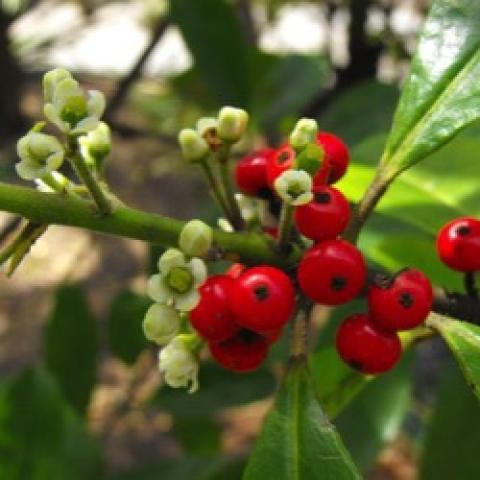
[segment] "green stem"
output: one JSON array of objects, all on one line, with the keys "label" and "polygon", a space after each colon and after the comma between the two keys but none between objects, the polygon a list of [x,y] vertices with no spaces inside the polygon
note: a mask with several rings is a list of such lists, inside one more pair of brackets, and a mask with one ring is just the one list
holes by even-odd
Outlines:
[{"label": "green stem", "polygon": [[235,190],[232,180],[231,173],[229,167],[229,158],[230,146],[228,145],[221,148],[218,155],[219,162],[220,176],[226,196],[227,203],[231,214],[231,222],[236,230],[241,230],[245,229],[245,224],[243,220],[239,206],[234,194]]},{"label": "green stem", "polygon": [[[18,214],[37,223],[42,223],[74,226],[96,231],[122,236],[168,247],[177,246],[178,242],[178,237],[185,223],[181,221],[141,211],[124,206],[120,206],[110,215],[101,217],[92,212],[90,202],[53,193],[44,193],[28,188],[6,184],[0,182],[0,210]],[[291,269],[299,260],[301,252],[297,249],[293,249],[289,255],[279,254],[272,246],[271,240],[263,235],[249,232],[237,233],[229,233],[216,229],[214,233],[214,241],[222,253],[230,258],[250,265],[263,263]]]},{"label": "green stem", "polygon": [[78,146],[75,139],[69,139],[67,157],[75,171],[78,177],[85,185],[88,189],[93,199],[96,204],[100,214],[105,215],[111,214],[113,210],[112,204],[101,187],[98,183],[89,167],[87,165],[84,159],[78,150]]},{"label": "green stem", "polygon": [[282,205],[279,222],[279,229],[277,243],[278,248],[280,252],[285,251],[288,245],[290,240],[293,223],[293,215],[296,208],[284,202]]},{"label": "green stem", "polygon": [[232,216],[230,210],[222,192],[220,186],[217,181],[208,160],[205,160],[200,163],[212,195],[218,204],[226,218],[230,220]]}]

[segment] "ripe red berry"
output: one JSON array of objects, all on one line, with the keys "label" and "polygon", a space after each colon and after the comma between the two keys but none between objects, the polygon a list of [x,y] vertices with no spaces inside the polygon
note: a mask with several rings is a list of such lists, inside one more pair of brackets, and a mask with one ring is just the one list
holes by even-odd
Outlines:
[{"label": "ripe red berry", "polygon": [[342,193],[338,190],[332,187],[323,185],[313,187],[314,198],[309,204],[296,208],[295,215],[295,222],[300,233],[308,238],[318,241],[335,238],[344,231],[349,221],[350,215],[350,208],[348,202]]},{"label": "ripe red berry", "polygon": [[324,132],[317,133],[317,142],[324,150],[325,154],[322,166],[313,179],[315,185],[320,185],[326,183],[332,184],[342,178],[348,168],[349,160],[349,152],[347,147],[341,139],[332,133]]},{"label": "ripe red berry", "polygon": [[458,218],[445,225],[440,231],[437,238],[437,251],[440,258],[448,267],[461,272],[472,272],[480,270],[480,220],[468,217]]},{"label": "ripe red berry", "polygon": [[230,338],[236,334],[240,329],[235,320],[230,304],[231,295],[235,282],[232,278],[224,275],[215,275],[208,278],[204,284],[200,287],[199,291],[201,298],[199,304],[191,311],[189,316],[191,324],[200,335],[207,340],[217,342]]},{"label": "ripe red berry", "polygon": [[248,330],[240,330],[234,337],[219,343],[210,343],[209,347],[212,357],[225,368],[239,373],[252,371],[259,367],[266,357],[268,352],[268,342],[264,337]]},{"label": "ripe red berry", "polygon": [[271,345],[275,343],[279,340],[283,333],[283,329],[276,329],[278,330],[273,330],[269,332],[263,332],[262,335],[266,340],[269,345]]},{"label": "ripe red berry", "polygon": [[232,292],[232,309],[239,324],[243,327],[258,333],[269,332],[280,329],[289,320],[293,313],[295,305],[295,290],[289,277],[279,269],[269,266],[257,266],[247,270],[237,279]]},{"label": "ripe red berry", "polygon": [[369,312],[373,323],[380,328],[384,330],[396,331],[412,329],[419,325],[425,320],[431,309],[433,298],[432,286],[428,278],[420,271],[413,269],[405,269],[395,276],[393,280],[384,285],[373,285],[370,289],[368,295]]},{"label": "ripe red berry", "polygon": [[289,169],[293,168],[295,159],[295,150],[287,142],[271,152],[267,165],[267,178],[268,184],[273,191],[274,189],[274,183],[277,178],[284,172]]},{"label": "ripe red berry", "polygon": [[263,228],[262,226],[262,231],[266,234],[276,239],[278,236],[278,227],[272,227],[264,226]]},{"label": "ripe red berry", "polygon": [[262,198],[268,198],[272,195],[267,180],[267,165],[274,150],[270,148],[265,148],[254,152],[244,157],[237,163],[235,172],[236,182],[240,190],[244,193],[251,196]]},{"label": "ripe red berry", "polygon": [[340,240],[328,240],[317,244],[307,251],[300,262],[297,274],[300,286],[305,295],[315,302],[326,305],[337,305],[345,303],[356,297],[364,285],[367,271],[364,259],[360,251],[348,242]]},{"label": "ripe red berry", "polygon": [[345,319],[340,325],[337,332],[336,341],[336,345],[337,351],[341,358],[352,367],[366,374],[376,374],[383,373],[391,369],[397,363],[401,356],[402,348],[398,335],[394,332],[386,332],[381,330],[374,326],[367,315],[363,314],[355,314]]}]

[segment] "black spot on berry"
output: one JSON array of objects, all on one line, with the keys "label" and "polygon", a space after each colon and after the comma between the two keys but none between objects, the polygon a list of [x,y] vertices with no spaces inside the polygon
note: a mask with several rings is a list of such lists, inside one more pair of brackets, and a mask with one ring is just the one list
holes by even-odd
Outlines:
[{"label": "black spot on berry", "polygon": [[263,337],[260,336],[260,335],[250,330],[246,329],[242,329],[237,335],[247,344],[252,344],[256,342]]},{"label": "black spot on berry", "polygon": [[468,235],[471,231],[470,227],[469,227],[466,225],[462,225],[458,227],[457,226],[456,233],[460,236],[464,236]]},{"label": "black spot on berry", "polygon": [[331,197],[329,193],[327,192],[317,192],[319,193],[315,193],[314,198],[315,202],[321,204],[326,204],[330,203],[331,199]]},{"label": "black spot on berry", "polygon": [[358,371],[363,371],[363,365],[361,361],[355,360],[351,359],[353,360],[348,360],[347,362],[350,367]]},{"label": "black spot on berry", "polygon": [[277,162],[281,165],[285,163],[290,157],[289,153],[287,152],[282,152],[277,158]]},{"label": "black spot on berry", "polygon": [[267,300],[269,297],[269,292],[270,294],[268,287],[265,285],[260,285],[256,287],[255,287],[253,291],[255,296],[257,300],[262,301]]},{"label": "black spot on berry", "polygon": [[330,286],[331,288],[336,291],[340,291],[344,289],[348,283],[346,278],[344,277],[339,276],[335,276],[331,279]]},{"label": "black spot on berry", "polygon": [[415,301],[413,295],[407,292],[402,292],[404,293],[401,293],[399,298],[399,302],[403,308],[408,309],[412,307]]}]

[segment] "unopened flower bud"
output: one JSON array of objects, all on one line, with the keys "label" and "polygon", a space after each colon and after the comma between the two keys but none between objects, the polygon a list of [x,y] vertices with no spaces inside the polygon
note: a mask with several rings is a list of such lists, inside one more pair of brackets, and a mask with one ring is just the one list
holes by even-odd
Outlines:
[{"label": "unopened flower bud", "polygon": [[199,220],[192,220],[187,223],[182,230],[179,237],[179,247],[186,254],[191,256],[202,257],[206,255],[211,247],[213,239],[213,232],[210,226]]},{"label": "unopened flower bud", "polygon": [[316,144],[310,144],[300,152],[295,159],[294,168],[300,170],[304,170],[312,176],[314,176],[322,165],[324,158],[324,149],[320,146]]},{"label": "unopened flower bud", "polygon": [[179,312],[172,307],[159,303],[155,303],[147,310],[143,323],[143,328],[146,338],[160,345],[165,345],[171,341],[179,332],[181,324],[181,320]]},{"label": "unopened flower bud", "polygon": [[202,137],[206,135],[208,133],[213,131],[216,132],[218,125],[218,121],[216,118],[210,117],[202,117],[197,121],[196,128],[198,132]]},{"label": "unopened flower bud", "polygon": [[293,130],[290,135],[290,144],[295,150],[300,151],[308,145],[315,142],[318,130],[318,126],[316,121],[312,119],[307,118],[303,118],[298,120]]},{"label": "unopened flower bud", "polygon": [[242,109],[227,106],[222,108],[219,113],[217,131],[219,138],[227,142],[234,143],[238,141],[242,137],[246,130],[249,116],[246,111]]},{"label": "unopened flower bud", "polygon": [[194,393],[198,388],[198,377],[199,363],[197,357],[191,350],[188,339],[189,335],[178,335],[167,345],[160,351],[159,358],[159,370],[163,373],[165,381],[168,385],[174,388],[187,387],[190,385],[189,393]]},{"label": "unopened flower bud", "polygon": [[82,150],[82,154],[84,158],[89,158],[94,161],[101,162],[110,153],[112,145],[111,138],[111,132],[109,126],[103,122],[100,121],[96,129],[91,131],[86,135],[79,138],[79,142]]},{"label": "unopened flower bud", "polygon": [[312,188],[312,180],[310,175],[306,172],[302,170],[288,170],[283,173],[275,180],[274,185],[275,190],[280,197],[288,204],[294,206],[300,206],[308,203],[313,199]]},{"label": "unopened flower bud", "polygon": [[210,148],[207,142],[199,133],[199,132],[193,129],[184,129],[179,133],[178,139],[182,152],[183,157],[188,161],[193,162],[201,161],[206,158],[210,151]]}]

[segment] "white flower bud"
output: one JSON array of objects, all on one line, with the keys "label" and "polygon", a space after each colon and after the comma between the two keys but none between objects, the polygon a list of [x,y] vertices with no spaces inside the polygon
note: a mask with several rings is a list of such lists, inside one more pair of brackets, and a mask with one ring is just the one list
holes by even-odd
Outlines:
[{"label": "white flower bud", "polygon": [[81,148],[82,156],[90,161],[89,163],[93,163],[96,161],[101,161],[110,153],[112,145],[111,138],[111,132],[109,126],[104,122],[99,122],[97,128],[91,131],[86,135],[79,138],[79,143]]},{"label": "white flower bud", "polygon": [[299,206],[307,204],[313,199],[312,188],[312,180],[310,175],[306,172],[302,170],[287,170],[276,179],[274,183],[274,187],[277,194],[288,204],[294,206]]},{"label": "white flower bud", "polygon": [[184,341],[185,335],[179,335],[161,350],[159,356],[159,370],[163,373],[165,381],[168,385],[174,388],[187,387],[190,385],[189,393],[193,393],[198,390],[198,376],[199,364],[196,356],[189,347],[188,342]]},{"label": "white flower bud", "polygon": [[312,119],[307,118],[303,118],[298,120],[290,136],[290,143],[293,148],[298,151],[304,148],[311,143],[315,143],[318,130],[318,126],[316,121]]},{"label": "white flower bud", "polygon": [[59,168],[62,164],[64,160],[64,149],[56,137],[39,132],[30,132],[20,139],[17,144],[17,153],[21,160],[15,167],[17,172],[20,177],[26,180],[32,180],[41,178]]},{"label": "white flower bud", "polygon": [[45,98],[44,113],[47,119],[56,125],[61,131],[70,135],[79,135],[90,131],[96,129],[100,118],[103,114],[106,104],[104,95],[100,92],[95,90],[89,90],[87,98],[76,80],[74,80],[68,72],[64,70],[57,70],[46,73],[44,77],[44,92]]},{"label": "white flower bud", "polygon": [[178,139],[182,152],[183,157],[188,161],[193,162],[201,161],[207,157],[210,151],[210,147],[204,138],[194,129],[184,129],[179,133]]},{"label": "white flower bud", "polygon": [[237,142],[244,134],[246,130],[249,116],[245,110],[228,106],[222,108],[219,113],[218,120],[218,125],[217,129],[218,137],[223,140],[232,143]]},{"label": "white flower bud", "polygon": [[257,205],[254,199],[240,193],[236,193],[235,198],[239,206],[242,217],[247,223],[253,220],[258,217]]},{"label": "white flower bud", "polygon": [[146,313],[143,323],[143,328],[146,338],[160,345],[165,345],[171,341],[180,331],[181,321],[180,314],[173,308],[164,304],[156,303],[151,306]]},{"label": "white flower bud", "polygon": [[208,117],[201,117],[197,122],[196,127],[197,131],[202,137],[207,133],[212,130],[216,131],[218,126],[218,121],[216,118]]},{"label": "white flower bud", "polygon": [[191,256],[203,257],[207,254],[211,247],[213,239],[213,231],[210,226],[199,220],[192,220],[187,223],[182,230],[179,237],[179,248],[185,253]]}]

